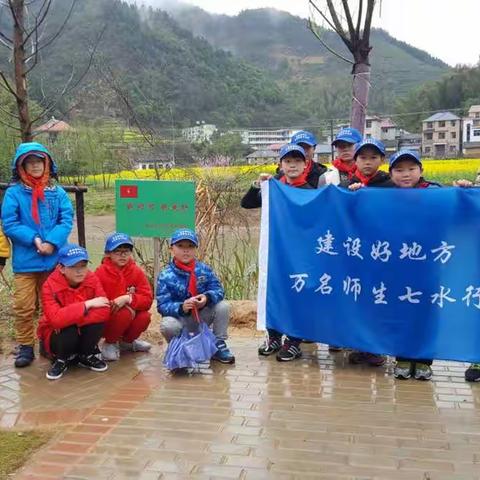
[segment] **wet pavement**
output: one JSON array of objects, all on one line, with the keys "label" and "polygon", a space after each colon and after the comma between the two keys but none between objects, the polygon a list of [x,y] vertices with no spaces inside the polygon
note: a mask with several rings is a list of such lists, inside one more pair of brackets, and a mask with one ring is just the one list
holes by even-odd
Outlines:
[{"label": "wet pavement", "polygon": [[161,347],[150,354],[127,354],[103,374],[73,368],[60,381],[50,382],[45,379],[47,361],[37,360],[31,368],[15,371],[9,358],[0,363],[0,426],[10,428],[49,427],[59,431],[50,443],[32,457],[30,461],[14,478],[21,479],[210,479],[222,478],[245,479],[416,479],[455,480],[480,479],[480,385],[464,383],[464,364],[435,361],[433,382],[397,381],[391,375],[391,366],[377,368],[347,365],[345,352],[330,354],[325,346],[304,345],[304,359],[286,364],[280,363],[273,358],[258,358],[256,351],[262,339],[248,332],[235,334],[230,343],[238,361],[233,367],[216,364],[193,375],[172,376],[161,367]]}]

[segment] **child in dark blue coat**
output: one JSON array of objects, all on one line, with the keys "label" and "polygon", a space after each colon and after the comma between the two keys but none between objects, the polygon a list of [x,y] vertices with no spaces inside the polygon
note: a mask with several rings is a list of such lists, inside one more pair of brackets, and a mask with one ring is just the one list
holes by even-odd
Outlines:
[{"label": "child in dark blue coat", "polygon": [[218,278],[210,267],[196,259],[196,253],[198,245],[198,236],[190,229],[179,229],[173,233],[170,243],[173,257],[172,262],[158,275],[156,294],[158,312],[163,316],[160,328],[161,332],[167,341],[180,334],[183,327],[191,331],[196,330],[196,323],[200,320],[211,326],[217,339],[216,344],[218,350],[212,358],[222,363],[232,364],[236,361],[226,344],[230,307],[224,299],[224,290]]}]

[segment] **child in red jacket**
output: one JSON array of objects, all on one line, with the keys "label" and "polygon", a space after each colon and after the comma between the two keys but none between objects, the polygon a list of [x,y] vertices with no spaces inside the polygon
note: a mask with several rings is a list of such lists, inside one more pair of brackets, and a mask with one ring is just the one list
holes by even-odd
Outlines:
[{"label": "child in red jacket", "polygon": [[150,350],[151,346],[148,342],[138,339],[141,333],[147,329],[151,318],[149,311],[153,301],[153,295],[151,287],[145,274],[136,264],[132,257],[133,243],[130,237],[123,233],[113,233],[107,237],[105,248],[105,256],[101,265],[97,268],[96,273],[111,303],[111,310],[110,317],[106,324],[104,333],[105,341],[101,347],[102,357],[108,361],[114,361],[120,358],[120,347],[125,350],[146,352]]},{"label": "child in red jacket", "polygon": [[73,244],[67,244],[59,250],[58,265],[43,285],[41,294],[43,311],[43,315],[40,320],[37,332],[43,353],[54,360],[46,375],[48,379],[53,380],[58,379],[63,376],[67,368],[74,360],[78,365],[100,373],[108,369],[107,365],[104,361],[97,358],[98,349],[97,345],[103,333],[104,324],[107,320],[109,315],[109,303],[98,279],[94,273],[88,270],[88,253],[84,248]]}]

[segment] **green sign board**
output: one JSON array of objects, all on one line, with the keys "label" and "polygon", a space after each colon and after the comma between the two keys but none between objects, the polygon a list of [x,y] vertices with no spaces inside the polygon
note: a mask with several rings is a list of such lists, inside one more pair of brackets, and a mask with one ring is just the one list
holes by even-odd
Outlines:
[{"label": "green sign board", "polygon": [[195,182],[171,181],[127,180],[116,180],[115,184],[116,198],[116,230],[134,236],[168,238],[177,228],[195,228]]}]

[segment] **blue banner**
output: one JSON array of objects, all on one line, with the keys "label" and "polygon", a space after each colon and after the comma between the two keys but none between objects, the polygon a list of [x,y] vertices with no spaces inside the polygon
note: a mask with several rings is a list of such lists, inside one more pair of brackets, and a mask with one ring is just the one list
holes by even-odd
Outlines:
[{"label": "blue banner", "polygon": [[476,362],[480,361],[480,189],[444,188],[418,189],[363,189],[353,192],[333,186],[315,190],[295,189],[273,180],[262,184],[263,207],[259,259],[260,269],[259,284],[258,327],[262,330],[266,326],[295,337],[376,353],[415,358],[443,359]]}]

